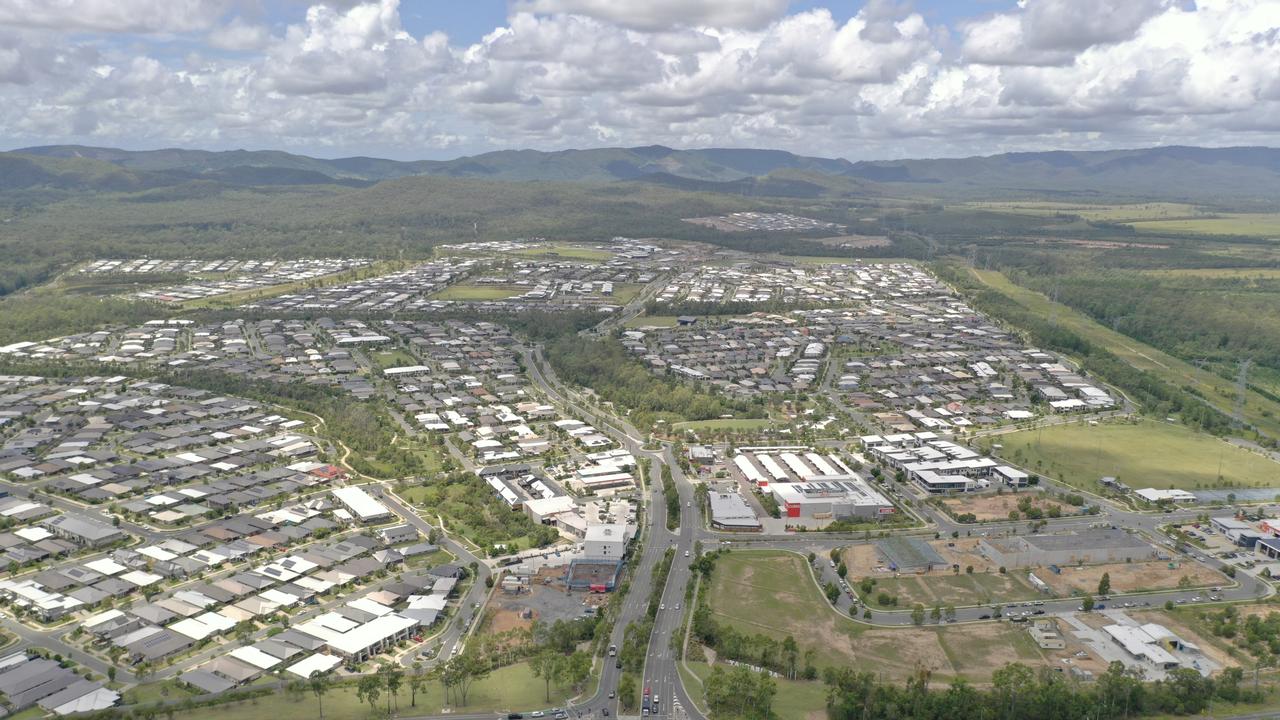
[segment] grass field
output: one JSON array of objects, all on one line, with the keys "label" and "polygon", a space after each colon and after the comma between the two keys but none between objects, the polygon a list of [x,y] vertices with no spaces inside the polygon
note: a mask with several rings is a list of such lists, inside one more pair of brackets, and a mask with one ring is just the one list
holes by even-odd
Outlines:
[{"label": "grass field", "polygon": [[651,327],[672,327],[676,326],[678,320],[677,316],[650,316],[642,314],[631,319],[624,323],[624,327],[630,328]]},{"label": "grass field", "polygon": [[[498,669],[485,679],[477,682],[469,692],[466,712],[493,711],[503,713],[515,710],[531,710],[546,707],[543,681],[534,677],[526,663]],[[319,711],[315,696],[309,692],[299,697],[281,693],[241,702],[194,709],[180,713],[183,720],[220,720],[231,717],[241,720],[271,720]],[[357,699],[354,683],[332,688],[323,698],[323,716],[328,720],[363,720],[385,716],[386,694],[384,690],[375,709]],[[456,705],[444,706],[440,683],[426,682],[423,692],[418,693],[416,708],[410,708],[410,695],[407,680],[398,695],[401,714],[440,714],[444,708],[450,707],[454,713],[464,709]],[[553,683],[551,705],[561,702],[567,693],[558,690]]]},{"label": "grass field", "polygon": [[1179,425],[1147,420],[1136,423],[1105,423],[1095,426],[1081,423],[1054,426],[999,436],[1000,455],[1031,469],[1080,487],[1093,488],[1102,476],[1113,476],[1133,488],[1153,487],[1190,489],[1228,486],[1237,487],[1280,486],[1280,464],[1206,434]]},{"label": "grass field", "polygon": [[1223,213],[1211,216],[1162,220],[1151,220],[1128,223],[1140,232],[1189,234],[1200,235],[1235,235],[1261,237],[1280,237],[1280,213]]},{"label": "grass field", "polygon": [[433,299],[443,300],[474,301],[499,300],[519,295],[525,292],[528,288],[515,285],[474,285],[459,283],[448,287],[433,295]]},{"label": "grass field", "polygon": [[611,297],[612,301],[621,305],[625,305],[635,298],[644,288],[646,284],[640,283],[615,283],[613,293]]},{"label": "grass field", "polygon": [[745,418],[743,419],[718,419],[680,422],[672,425],[672,430],[677,431],[691,430],[695,431],[750,431],[773,427],[776,423],[770,418]]},{"label": "grass field", "polygon": [[612,258],[612,253],[599,249],[581,246],[565,244],[555,244],[546,246],[537,246],[515,251],[510,254],[526,257],[545,257],[552,256],[564,259],[578,260],[588,262],[601,262]]},{"label": "grass field", "polygon": [[[1041,294],[1015,284],[998,271],[970,269],[970,273],[978,280],[1012,299],[1024,307],[1045,317],[1055,317],[1060,324],[1092,343],[1104,347],[1133,366],[1150,372],[1177,386],[1191,386],[1218,409],[1230,414],[1237,400],[1233,384],[1216,375],[1108,328],[1069,307],[1053,301]],[[1275,437],[1280,436],[1280,404],[1249,390],[1244,410],[1245,419],[1266,434]]]},{"label": "grass field", "polygon": [[745,633],[765,635],[780,640],[791,634],[803,650],[813,649],[817,666],[847,665],[897,680],[907,677],[917,666],[931,670],[936,680],[962,675],[975,682],[988,682],[992,671],[1010,660],[1041,666],[1048,661],[1024,631],[1005,623],[985,623],[916,628],[881,628],[859,623],[836,612],[826,602],[812,579],[803,557],[789,552],[762,551],[735,551],[719,559],[707,597],[717,621]]},{"label": "grass field", "polygon": [[399,367],[419,364],[418,361],[410,354],[406,351],[398,349],[393,350],[373,351],[368,353],[370,361],[376,370],[382,370],[389,367]]},{"label": "grass field", "polygon": [[877,577],[875,589],[867,600],[875,605],[878,592],[886,592],[899,598],[898,609],[909,608],[916,602],[930,608],[937,604],[944,606],[986,605],[1035,599],[1041,596],[1020,573],[1012,572],[1003,575],[982,573],[966,574],[962,572],[958,574],[903,575],[899,577]]}]

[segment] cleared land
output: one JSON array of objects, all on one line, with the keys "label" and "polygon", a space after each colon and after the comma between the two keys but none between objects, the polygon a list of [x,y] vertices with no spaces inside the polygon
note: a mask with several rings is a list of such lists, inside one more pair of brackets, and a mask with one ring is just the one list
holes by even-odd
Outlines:
[{"label": "cleared land", "polygon": [[[881,592],[897,596],[897,609],[910,609],[915,602],[928,607],[982,605],[1034,599],[1041,596],[1027,579],[1024,572],[999,573],[998,568],[978,552],[978,539],[958,539],[953,541],[934,541],[929,544],[949,563],[960,566],[958,573],[950,569],[919,573],[893,573],[885,567],[883,560],[872,545],[855,545],[845,550],[844,559],[853,585],[865,577],[875,580],[873,591],[862,599],[874,607],[886,607],[877,600]],[[973,573],[965,572],[968,567],[973,567]]]},{"label": "cleared land", "polygon": [[1075,514],[1076,508],[1035,491],[996,495],[973,495],[943,499],[942,503],[954,514],[973,514],[979,522],[1009,519],[1010,512],[1019,510],[1019,502],[1024,499],[1029,499],[1033,507],[1041,510],[1047,515],[1050,509],[1056,507],[1063,516]]},{"label": "cleared land", "polygon": [[917,667],[932,670],[935,681],[960,675],[976,682],[989,681],[992,671],[1009,661],[1018,661],[1033,665],[1051,665],[1053,660],[1039,650],[1025,631],[1005,623],[987,623],[918,628],[877,628],[853,621],[830,608],[812,580],[803,556],[774,551],[735,551],[720,559],[707,596],[717,621],[741,631],[780,639],[793,635],[802,650],[813,649],[818,666],[846,665],[894,679],[907,678]]},{"label": "cleared land", "polygon": [[599,262],[607,260],[612,257],[612,253],[604,250],[581,246],[562,244],[557,244],[546,246],[537,246],[515,251],[511,254],[528,257],[554,257],[591,262]]},{"label": "cleared land", "polygon": [[678,321],[677,316],[651,316],[643,314],[632,318],[625,322],[624,326],[628,328],[655,327],[675,327]]},{"label": "cleared land", "polygon": [[1055,594],[1063,596],[1096,593],[1103,573],[1108,574],[1112,593],[1140,592],[1176,588],[1185,576],[1192,587],[1207,587],[1227,585],[1232,582],[1216,571],[1192,562],[1174,563],[1175,567],[1166,562],[1140,562],[1068,567],[1062,567],[1060,575],[1044,569],[1036,571],[1037,576],[1052,588]]},{"label": "cleared land", "polygon": [[[1041,294],[1015,284],[998,271],[969,269],[970,273],[984,284],[1000,292],[1024,307],[1044,317],[1055,317],[1058,323],[1089,341],[1107,349],[1136,368],[1148,371],[1177,386],[1191,386],[1220,411],[1231,413],[1237,401],[1234,385],[1211,372],[1201,369],[1150,346],[1103,326],[1070,307],[1053,301]],[[1280,404],[1250,390],[1244,410],[1245,420],[1271,436],[1280,436]]]},{"label": "cleared land", "polygon": [[475,301],[498,300],[516,296],[525,293],[528,288],[515,285],[500,284],[496,285],[475,285],[462,283],[450,286],[433,295],[433,299],[446,300]]},{"label": "cleared land", "polygon": [[1266,487],[1280,485],[1280,463],[1203,433],[1198,433],[1184,426],[1148,420],[1135,423],[1105,423],[1095,426],[1082,423],[1052,426],[1037,430],[1027,430],[1000,436],[1000,455],[1029,468],[1079,487],[1094,488],[1102,476],[1113,476],[1133,488],[1151,487],[1188,489],[1222,487]]}]

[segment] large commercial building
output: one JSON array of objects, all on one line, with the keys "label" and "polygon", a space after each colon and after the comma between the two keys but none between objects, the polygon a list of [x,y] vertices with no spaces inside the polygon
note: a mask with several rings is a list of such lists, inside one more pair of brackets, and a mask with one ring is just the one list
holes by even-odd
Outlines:
[{"label": "large commercial building", "polygon": [[712,526],[717,529],[731,531],[754,532],[761,530],[761,524],[755,513],[748,503],[737,493],[718,492],[714,491],[708,494]]},{"label": "large commercial building", "polygon": [[813,476],[811,481],[799,483],[773,483],[768,487],[786,518],[837,519],[876,519],[895,513],[894,506],[886,497],[855,474]]},{"label": "large commercial building", "polygon": [[1150,560],[1158,557],[1157,550],[1139,537],[1117,529],[1097,529],[1078,533],[1002,538],[983,538],[979,544],[981,551],[994,563],[1007,568],[1055,565],[1095,564]]}]

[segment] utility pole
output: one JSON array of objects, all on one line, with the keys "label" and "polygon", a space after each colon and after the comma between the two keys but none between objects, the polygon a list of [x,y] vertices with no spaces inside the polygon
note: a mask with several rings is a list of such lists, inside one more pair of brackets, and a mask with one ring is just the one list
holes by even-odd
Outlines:
[{"label": "utility pole", "polygon": [[1244,413],[1247,389],[1247,377],[1252,363],[1252,359],[1246,359],[1241,362],[1236,384],[1236,391],[1237,395],[1233,415],[1233,419],[1236,427],[1243,427],[1244,423]]}]

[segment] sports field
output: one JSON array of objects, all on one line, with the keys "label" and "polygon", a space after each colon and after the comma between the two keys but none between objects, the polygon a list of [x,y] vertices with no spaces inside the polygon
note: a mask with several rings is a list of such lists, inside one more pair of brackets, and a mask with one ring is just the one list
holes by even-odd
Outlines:
[{"label": "sports field", "polygon": [[519,295],[525,292],[528,288],[515,285],[480,285],[458,284],[446,288],[432,296],[433,299],[444,300],[473,301],[499,300]]},{"label": "sports field", "polygon": [[791,634],[803,651],[813,649],[817,666],[847,665],[895,679],[907,678],[916,668],[930,669],[937,680],[962,675],[975,682],[988,681],[993,670],[1012,660],[1035,666],[1051,662],[1019,627],[1002,623],[981,623],[931,627],[884,628],[857,622],[835,611],[827,604],[812,579],[804,557],[789,552],[762,551],[735,551],[719,559],[707,596],[717,621],[745,633],[760,634],[781,640]]},{"label": "sports field", "polygon": [[1261,487],[1280,486],[1280,463],[1184,426],[1148,420],[1135,423],[1111,422],[1094,426],[1084,423],[1060,425],[999,436],[996,441],[1004,447],[997,454],[1029,469],[1083,488],[1095,488],[1100,477],[1111,476],[1134,488],[1154,487],[1188,489],[1223,487]]}]

